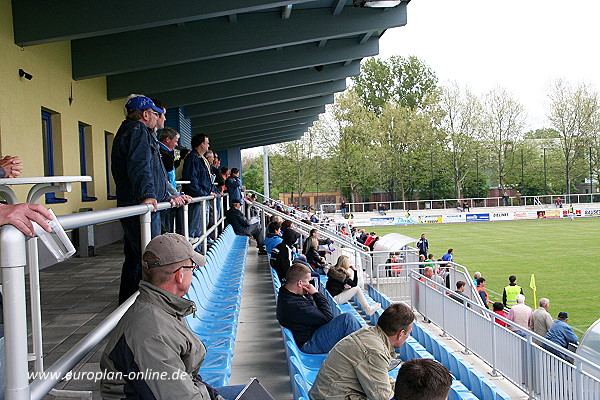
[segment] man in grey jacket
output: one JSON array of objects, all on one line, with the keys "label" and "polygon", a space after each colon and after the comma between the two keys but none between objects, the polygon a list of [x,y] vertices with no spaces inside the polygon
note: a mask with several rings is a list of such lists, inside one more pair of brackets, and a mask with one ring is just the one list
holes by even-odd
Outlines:
[{"label": "man in grey jacket", "polygon": [[393,383],[388,374],[390,363],[396,356],[395,349],[402,346],[410,334],[414,319],[414,314],[410,307],[403,303],[395,303],[388,307],[379,318],[376,326],[365,327],[347,336],[336,344],[322,365],[309,394],[311,400],[390,400],[394,395]]},{"label": "man in grey jacket", "polygon": [[197,311],[195,303],[182,297],[187,293],[192,281],[193,271],[206,263],[205,257],[194,251],[191,245],[183,236],[171,232],[156,237],[148,244],[143,255],[143,279],[140,283],[138,297],[110,334],[100,364],[103,375],[101,393],[103,399],[172,399],[225,400],[234,399],[244,386],[226,387],[215,389],[203,382],[197,373],[206,355],[206,348],[202,342],[189,328],[184,317]]},{"label": "man in grey jacket", "polygon": [[[533,312],[530,324],[530,329],[537,334],[543,337],[545,337],[547,333],[551,328],[554,321],[548,311],[549,305],[549,299],[545,298],[540,298],[539,303],[539,308],[534,311]],[[539,344],[539,340],[534,340],[535,342]]]}]

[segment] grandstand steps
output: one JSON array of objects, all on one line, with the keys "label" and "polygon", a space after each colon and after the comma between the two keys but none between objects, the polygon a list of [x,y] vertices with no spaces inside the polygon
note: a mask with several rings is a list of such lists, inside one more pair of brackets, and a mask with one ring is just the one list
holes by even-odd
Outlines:
[{"label": "grandstand steps", "polygon": [[250,378],[255,377],[263,384],[275,399],[282,400],[293,400],[287,366],[285,350],[280,328],[276,318],[276,308],[275,301],[267,257],[258,255],[256,247],[249,245],[238,326],[238,333],[236,337],[230,384],[245,384]]},{"label": "grandstand steps", "polygon": [[[491,374],[492,372],[492,368],[478,357],[472,353],[467,355],[463,353],[464,347],[449,336],[442,337],[442,329],[433,323],[425,323],[422,315],[416,312],[417,320],[420,324],[420,326],[435,335],[435,337],[443,341],[443,343],[452,349],[453,353],[457,353],[465,360],[469,363],[478,371],[490,380],[499,389],[503,391],[513,400],[520,400],[529,399],[528,395],[502,376],[493,377]],[[505,349],[506,355],[510,354],[510,351]]]}]

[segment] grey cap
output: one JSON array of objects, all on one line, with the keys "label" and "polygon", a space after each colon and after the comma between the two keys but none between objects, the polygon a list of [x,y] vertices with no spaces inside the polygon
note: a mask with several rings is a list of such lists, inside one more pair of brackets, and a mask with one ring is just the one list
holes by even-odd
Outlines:
[{"label": "grey cap", "polygon": [[149,268],[159,267],[190,259],[199,266],[206,266],[206,258],[194,250],[192,246],[184,236],[173,233],[167,233],[153,238],[146,247],[143,255],[144,267]]}]

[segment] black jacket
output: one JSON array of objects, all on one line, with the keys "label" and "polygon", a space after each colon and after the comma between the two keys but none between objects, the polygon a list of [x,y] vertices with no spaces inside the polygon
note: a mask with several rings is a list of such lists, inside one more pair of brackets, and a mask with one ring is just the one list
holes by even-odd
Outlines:
[{"label": "black jacket", "polygon": [[312,265],[317,268],[321,268],[325,267],[325,263],[321,261],[321,258],[318,252],[315,248],[309,248],[305,253],[308,263]]},{"label": "black jacket", "polygon": [[353,279],[348,278],[347,274],[343,270],[339,270],[332,267],[329,270],[327,275],[328,279],[326,284],[326,288],[333,298],[344,291],[344,285],[347,284],[352,287],[357,286],[358,280],[358,273],[355,271]]},{"label": "black jacket", "polygon": [[238,235],[245,234],[243,227],[244,228],[250,226],[250,224],[242,212],[236,208],[232,207],[225,213],[227,221],[233,228],[234,232]]},{"label": "black jacket", "polygon": [[316,329],[332,320],[333,316],[327,300],[324,295],[318,292],[313,295],[307,294],[303,296],[292,293],[283,286],[279,291],[277,305],[277,319],[282,326],[291,330],[297,345],[300,348],[309,340]]},{"label": "black jacket", "polygon": [[275,270],[281,282],[285,279],[288,269],[290,268],[293,255],[291,255],[291,251],[285,242],[281,242],[272,250],[271,255],[271,265]]}]

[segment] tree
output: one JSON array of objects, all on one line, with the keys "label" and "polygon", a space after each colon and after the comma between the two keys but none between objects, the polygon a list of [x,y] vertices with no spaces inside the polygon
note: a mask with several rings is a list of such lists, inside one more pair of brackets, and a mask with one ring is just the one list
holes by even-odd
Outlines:
[{"label": "tree", "polygon": [[451,83],[442,90],[440,105],[444,113],[444,117],[442,121],[442,128],[447,136],[449,149],[452,153],[452,176],[454,184],[454,197],[461,198],[465,179],[474,166],[473,160],[479,149],[480,145],[477,139],[477,135],[480,130],[482,109],[480,102],[470,91],[466,90],[462,91],[456,83]]},{"label": "tree", "polygon": [[500,189],[504,190],[505,179],[506,174],[512,171],[517,163],[515,156],[515,148],[517,144],[522,137],[522,133],[525,123],[525,112],[521,104],[509,93],[503,88],[498,87],[485,94],[483,100],[482,127],[481,137],[485,140],[491,153],[490,158],[492,165],[496,172]]},{"label": "tree", "polygon": [[580,84],[575,87],[560,79],[555,81],[549,94],[550,100],[548,118],[554,128],[559,134],[561,145],[567,194],[571,194],[573,169],[577,162],[585,158],[585,153],[589,146],[598,127],[597,122],[599,109],[598,94],[586,84]]},{"label": "tree", "polygon": [[415,56],[404,57],[394,56],[388,59],[370,58],[361,65],[361,74],[353,79],[354,87],[359,98],[367,109],[379,115],[387,102],[393,101],[401,106],[408,107],[412,109],[421,109],[436,102],[432,99],[438,95],[437,77],[431,68]]}]

